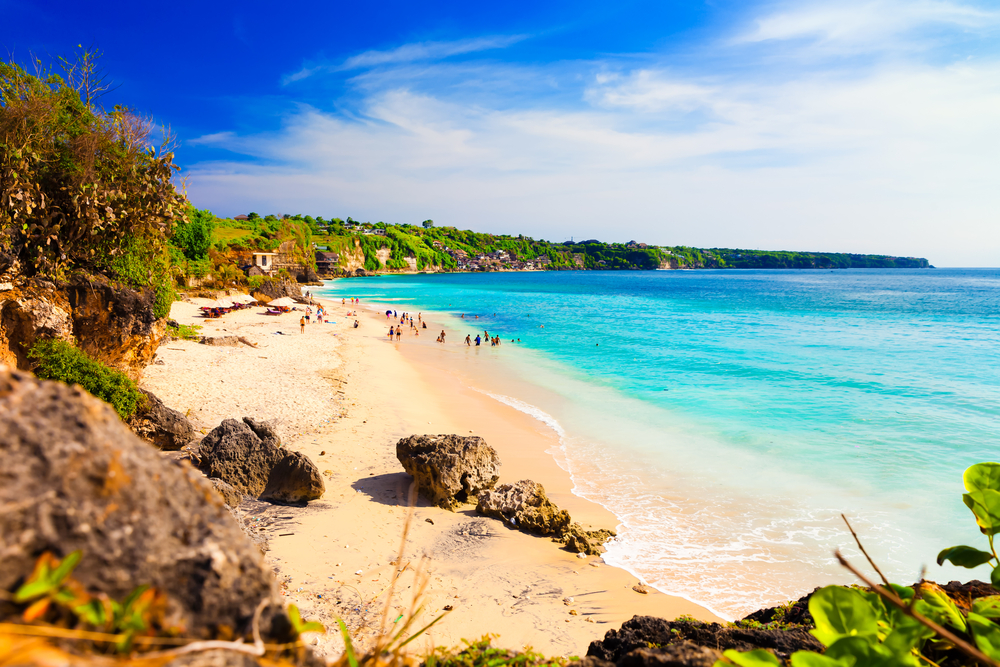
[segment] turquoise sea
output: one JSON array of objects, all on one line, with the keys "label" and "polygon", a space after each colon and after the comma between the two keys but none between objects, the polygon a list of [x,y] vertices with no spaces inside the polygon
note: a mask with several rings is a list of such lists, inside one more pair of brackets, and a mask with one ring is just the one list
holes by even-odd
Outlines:
[{"label": "turquoise sea", "polygon": [[[449,332],[448,347],[467,355],[461,339],[484,329],[502,336],[505,345],[471,352],[497,361],[524,391],[503,393],[481,385],[483,391],[548,423],[561,435],[561,450],[551,453],[572,473],[576,493],[604,505],[618,516],[622,529],[604,557],[664,591],[690,598],[729,618],[804,594],[819,584],[852,582],[831,556],[837,546],[862,563],[839,515],[845,512],[890,579],[912,584],[925,564],[929,580],[970,579],[969,573],[935,565],[938,550],[961,542],[981,547],[984,541],[962,501],[961,473],[970,463],[1000,459],[1000,269],[930,269],[926,270],[556,272],[388,276],[328,282],[317,294],[392,305],[397,311],[433,313]],[[986,568],[971,575],[989,580]]]}]

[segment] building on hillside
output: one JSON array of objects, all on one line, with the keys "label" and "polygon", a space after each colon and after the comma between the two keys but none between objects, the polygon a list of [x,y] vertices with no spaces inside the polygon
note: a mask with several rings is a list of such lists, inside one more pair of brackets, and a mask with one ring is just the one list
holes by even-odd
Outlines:
[{"label": "building on hillside", "polygon": [[246,215],[238,215],[233,218],[233,219],[239,221],[248,221],[249,217]]},{"label": "building on hillside", "polygon": [[364,233],[366,235],[372,235],[385,236],[386,234],[385,229],[379,228],[374,228],[369,230],[365,230]]},{"label": "building on hillside", "polygon": [[317,273],[322,274],[331,274],[336,271],[339,260],[339,254],[334,252],[317,252],[315,256]]},{"label": "building on hillside", "polygon": [[251,265],[256,267],[266,275],[271,276],[278,270],[276,267],[276,259],[279,253],[260,251],[256,251],[252,253],[253,260]]}]

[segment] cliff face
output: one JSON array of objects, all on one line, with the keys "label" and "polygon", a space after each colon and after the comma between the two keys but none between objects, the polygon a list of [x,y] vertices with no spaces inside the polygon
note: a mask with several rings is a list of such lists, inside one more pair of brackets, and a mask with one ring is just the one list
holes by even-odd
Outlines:
[{"label": "cliff face", "polygon": [[137,380],[146,366],[150,363],[165,332],[165,320],[153,316],[154,293],[150,290],[141,292],[114,286],[104,277],[76,277],[65,283],[57,284],[36,278],[27,279],[9,272],[0,277],[0,362],[23,370],[30,368],[27,354],[36,341],[43,338],[56,338],[75,342],[78,347],[94,359],[120,370]]}]

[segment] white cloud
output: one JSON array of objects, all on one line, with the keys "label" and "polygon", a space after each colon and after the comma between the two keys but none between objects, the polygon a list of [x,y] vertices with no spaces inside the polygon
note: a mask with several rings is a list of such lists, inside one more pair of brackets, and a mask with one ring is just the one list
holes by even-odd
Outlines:
[{"label": "white cloud", "polygon": [[894,44],[895,40],[919,29],[942,27],[965,29],[982,29],[997,26],[1000,21],[1000,13],[981,9],[965,4],[936,0],[843,0],[836,2],[816,2],[796,5],[792,8],[776,10],[755,20],[754,28],[741,34],[737,42],[759,42],[804,39],[813,39],[829,45],[845,45],[866,50],[880,50]]}]

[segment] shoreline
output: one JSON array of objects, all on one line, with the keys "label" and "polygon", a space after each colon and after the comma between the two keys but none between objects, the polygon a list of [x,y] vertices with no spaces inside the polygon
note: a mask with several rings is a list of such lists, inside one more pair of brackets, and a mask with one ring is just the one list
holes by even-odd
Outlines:
[{"label": "shoreline", "polygon": [[[335,617],[345,617],[357,643],[363,646],[377,629],[406,517],[406,493],[410,479],[395,459],[394,444],[402,436],[427,433],[476,433],[497,450],[503,463],[500,484],[528,478],[542,483],[551,499],[583,525],[615,527],[618,519],[605,508],[572,493],[573,480],[550,453],[560,446],[557,435],[540,421],[469,386],[459,370],[420,353],[427,345],[390,345],[368,303],[357,307],[361,328],[351,329],[346,307],[323,298],[334,324],[311,324],[299,335],[297,313],[276,318],[259,315],[259,309],[237,312],[208,323],[195,316],[197,306],[179,301],[171,315],[180,322],[204,324],[203,335],[245,335],[260,348],[221,348],[178,340],[160,347],[163,364],[150,366],[143,384],[176,409],[188,412],[208,430],[225,418],[278,418],[284,446],[307,454],[323,472],[327,488],[323,498],[303,508],[267,506],[256,511],[275,520],[269,556],[289,600],[299,605],[305,615],[335,628]],[[495,645],[521,650],[529,645],[550,655],[583,655],[589,643],[638,613],[672,618],[685,613],[704,620],[718,620],[707,608],[651,589],[647,596],[631,590],[637,578],[594,557],[582,560],[548,540],[509,529],[500,522],[475,515],[473,505],[452,514],[421,501],[416,504],[403,559],[411,564],[397,580],[397,591],[390,603],[392,619],[407,610],[423,556],[433,558],[422,569],[431,574],[423,600],[426,609],[419,627],[450,606],[453,610],[416,643],[424,648],[456,644],[489,632],[501,635]],[[328,631],[315,647],[335,656],[343,644]]]}]

